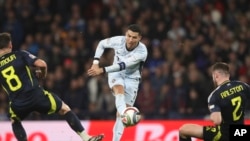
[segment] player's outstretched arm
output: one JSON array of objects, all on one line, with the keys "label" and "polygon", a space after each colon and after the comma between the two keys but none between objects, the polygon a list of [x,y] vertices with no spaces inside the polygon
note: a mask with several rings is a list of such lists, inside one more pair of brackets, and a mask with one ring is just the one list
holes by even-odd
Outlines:
[{"label": "player's outstretched arm", "polygon": [[222,119],[221,112],[212,112],[210,116],[211,121],[216,125],[220,125],[222,121]]}]

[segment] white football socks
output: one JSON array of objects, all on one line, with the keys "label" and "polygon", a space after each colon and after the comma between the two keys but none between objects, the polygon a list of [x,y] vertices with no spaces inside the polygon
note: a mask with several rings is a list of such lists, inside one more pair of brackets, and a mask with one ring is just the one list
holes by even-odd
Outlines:
[{"label": "white football socks", "polygon": [[119,114],[122,115],[126,107],[125,98],[124,94],[115,94],[115,102],[116,108]]},{"label": "white football socks", "polygon": [[124,126],[122,122],[120,117],[118,117],[117,116],[116,121],[113,128],[113,137],[112,141],[120,141],[123,133],[124,131]]},{"label": "white football socks", "polygon": [[85,130],[83,131],[77,134],[79,134],[79,135],[83,140],[84,141],[88,141],[91,137],[92,136],[88,135],[88,132],[87,134]]}]

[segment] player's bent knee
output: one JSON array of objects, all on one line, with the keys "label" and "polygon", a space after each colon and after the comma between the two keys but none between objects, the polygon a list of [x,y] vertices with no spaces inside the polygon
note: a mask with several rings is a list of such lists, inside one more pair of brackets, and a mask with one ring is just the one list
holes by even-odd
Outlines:
[{"label": "player's bent knee", "polygon": [[183,125],[179,128],[179,132],[180,136],[185,136],[186,132],[188,129],[188,125],[185,124]]},{"label": "player's bent knee", "polygon": [[11,118],[11,123],[14,124],[20,122],[20,121],[12,119]]},{"label": "player's bent knee", "polygon": [[113,86],[112,90],[114,93],[115,94],[124,94],[124,87],[121,85],[117,85]]},{"label": "player's bent knee", "polygon": [[18,118],[14,117],[15,118],[10,118],[11,123],[14,124],[12,123],[17,123],[21,122]]},{"label": "player's bent knee", "polygon": [[71,110],[69,106],[63,102],[62,106],[58,113],[61,115],[64,115]]},{"label": "player's bent knee", "polygon": [[184,130],[184,126],[183,124],[180,128],[179,126],[179,133],[182,134]]},{"label": "player's bent knee", "polygon": [[16,121],[15,120],[11,118],[10,120],[12,124]]}]

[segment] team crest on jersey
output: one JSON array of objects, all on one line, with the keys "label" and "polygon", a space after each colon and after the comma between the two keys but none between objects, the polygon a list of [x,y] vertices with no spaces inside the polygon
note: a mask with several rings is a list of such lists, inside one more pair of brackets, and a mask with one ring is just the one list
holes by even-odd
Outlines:
[{"label": "team crest on jersey", "polygon": [[117,79],[112,79],[112,83],[114,83],[116,80]]}]

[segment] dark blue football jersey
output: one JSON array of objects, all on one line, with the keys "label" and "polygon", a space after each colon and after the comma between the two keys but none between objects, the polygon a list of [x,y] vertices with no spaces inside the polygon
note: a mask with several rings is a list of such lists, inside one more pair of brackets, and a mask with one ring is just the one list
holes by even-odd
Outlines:
[{"label": "dark blue football jersey", "polygon": [[222,118],[222,125],[237,124],[243,124],[244,122],[244,112],[247,99],[249,99],[250,95],[250,88],[248,84],[238,81],[228,81],[219,86],[212,92],[208,98],[208,102],[209,110],[212,112],[221,112]]},{"label": "dark blue football jersey", "polygon": [[33,94],[29,93],[29,91],[31,91],[39,86],[39,82],[35,75],[35,73],[31,71],[30,66],[33,66],[34,61],[38,58],[37,57],[25,51],[14,51],[12,52],[4,55],[0,57],[0,82],[3,88],[9,96],[9,98],[11,102],[20,100],[20,102],[25,99],[27,100],[30,96],[28,96]]}]

